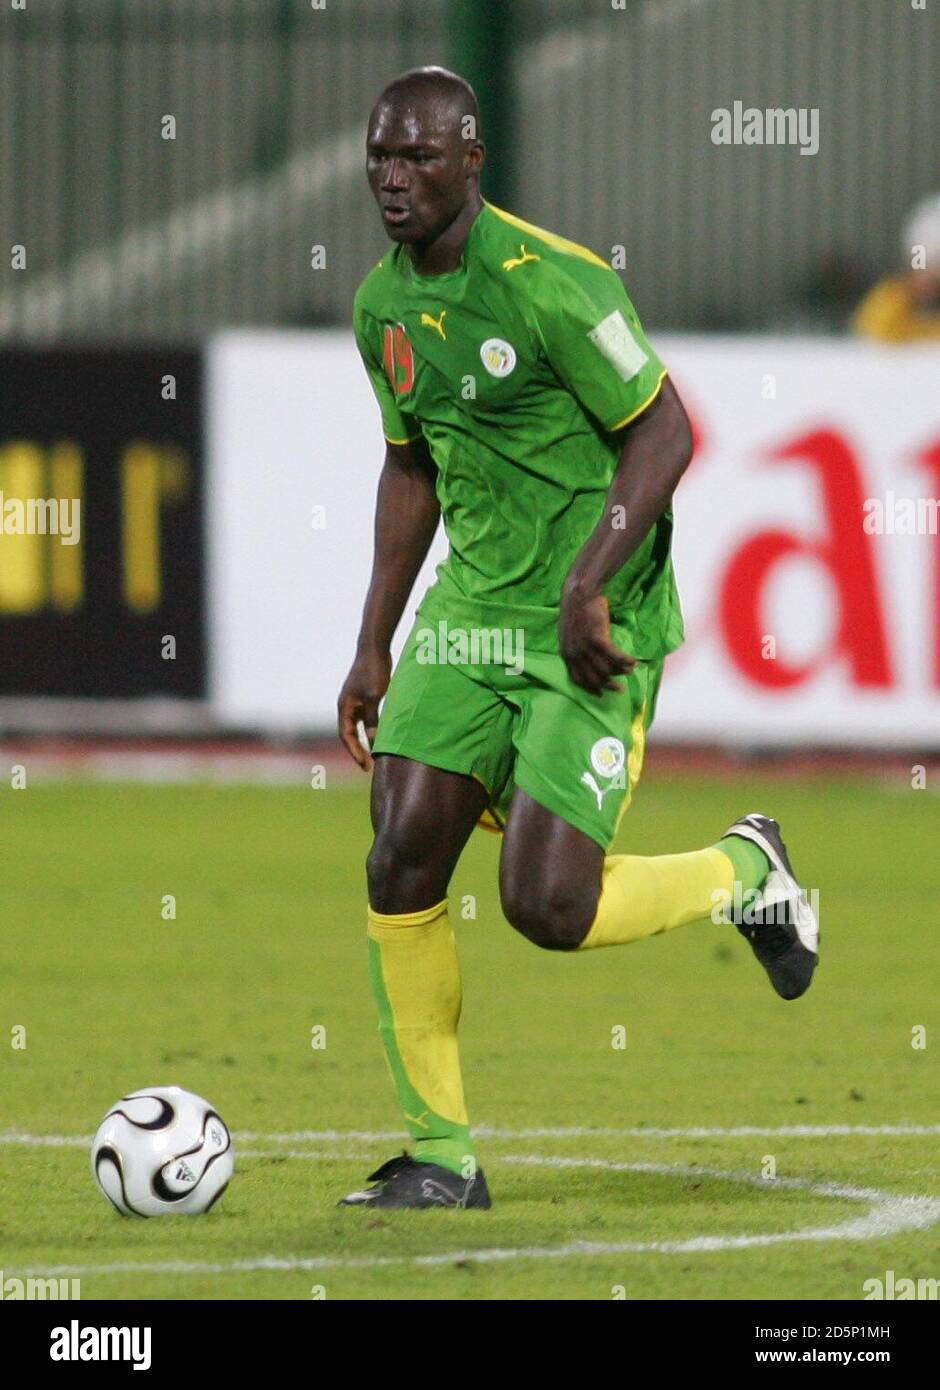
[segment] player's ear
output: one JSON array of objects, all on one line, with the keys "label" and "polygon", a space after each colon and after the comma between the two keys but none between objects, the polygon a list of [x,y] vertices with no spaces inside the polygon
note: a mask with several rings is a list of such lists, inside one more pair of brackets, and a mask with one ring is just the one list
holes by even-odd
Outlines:
[{"label": "player's ear", "polygon": [[485,147],[483,143],[479,141],[474,141],[468,145],[466,155],[466,167],[468,173],[477,173],[482,168],[485,158]]}]

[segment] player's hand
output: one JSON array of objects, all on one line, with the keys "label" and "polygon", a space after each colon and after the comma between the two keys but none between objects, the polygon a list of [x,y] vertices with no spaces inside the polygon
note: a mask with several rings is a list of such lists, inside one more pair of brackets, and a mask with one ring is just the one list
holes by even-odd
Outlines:
[{"label": "player's hand", "polygon": [[338,727],[339,737],[352,757],[363,770],[370,770],[374,764],[371,754],[363,747],[358,734],[358,723],[362,722],[370,748],[377,728],[379,703],[388,689],[392,665],[390,652],[382,649],[366,649],[358,652],[338,698]]},{"label": "player's hand", "polygon": [[562,599],[559,625],[561,653],[573,683],[597,696],[607,690],[620,691],[625,687],[613,677],[631,672],[636,664],[635,660],[615,647],[610,640],[609,604],[603,594],[586,597],[566,592]]}]

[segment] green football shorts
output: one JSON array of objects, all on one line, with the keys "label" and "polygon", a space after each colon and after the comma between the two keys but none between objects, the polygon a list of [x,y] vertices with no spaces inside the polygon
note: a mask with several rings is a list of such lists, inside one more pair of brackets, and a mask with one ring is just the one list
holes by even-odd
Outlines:
[{"label": "green football shorts", "polygon": [[[446,641],[430,643],[426,634],[436,626],[418,618],[393,675],[381,712],[372,752],[399,755],[434,767],[475,777],[489,793],[489,808],[479,825],[501,831],[515,787],[520,787],[536,801],[598,842],[607,851],[641,772],[647,730],[652,720],[664,661],[638,661],[631,675],[616,677],[625,689],[594,696],[572,683],[560,654],[525,650],[523,662],[481,643],[454,654]],[[629,652],[627,633],[611,624],[611,642]]]}]

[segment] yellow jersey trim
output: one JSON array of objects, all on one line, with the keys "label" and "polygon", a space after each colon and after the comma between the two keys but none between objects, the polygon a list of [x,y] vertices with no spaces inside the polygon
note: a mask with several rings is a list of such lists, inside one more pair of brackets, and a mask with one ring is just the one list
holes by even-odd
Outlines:
[{"label": "yellow jersey trim", "polygon": [[654,389],[649,398],[623,419],[607,428],[609,432],[613,432],[624,427],[650,406],[660,392],[664,380],[668,373],[665,368],[661,374]]},{"label": "yellow jersey trim", "polygon": [[386,442],[395,445],[403,445],[412,442],[422,437],[421,433],[408,437],[404,439],[395,439],[385,436]]},{"label": "yellow jersey trim", "polygon": [[618,833],[625,814],[632,801],[632,796],[641,774],[644,757],[646,737],[645,720],[647,703],[645,700],[632,721],[630,750],[627,759],[627,791],[619,809],[615,826],[614,837]]},{"label": "yellow jersey trim", "polygon": [[[527,222],[483,200],[485,204],[490,210],[504,221],[528,235],[537,237],[553,248],[565,254],[573,255],[605,269],[615,274],[609,263],[584,246]],[[526,259],[532,259],[531,254]],[[510,268],[504,264],[504,269]]]}]

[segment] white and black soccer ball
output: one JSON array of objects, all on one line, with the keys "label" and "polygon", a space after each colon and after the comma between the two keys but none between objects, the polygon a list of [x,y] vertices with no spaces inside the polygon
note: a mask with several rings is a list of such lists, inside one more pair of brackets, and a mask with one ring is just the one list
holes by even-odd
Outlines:
[{"label": "white and black soccer ball", "polygon": [[196,1214],[208,1211],[226,1189],[234,1170],[234,1150],[230,1132],[212,1105],[200,1097],[177,1086],[148,1088],[125,1096],[111,1108],[100,1125],[92,1143],[91,1166],[98,1188],[121,1214],[148,1217],[166,1214]]}]

